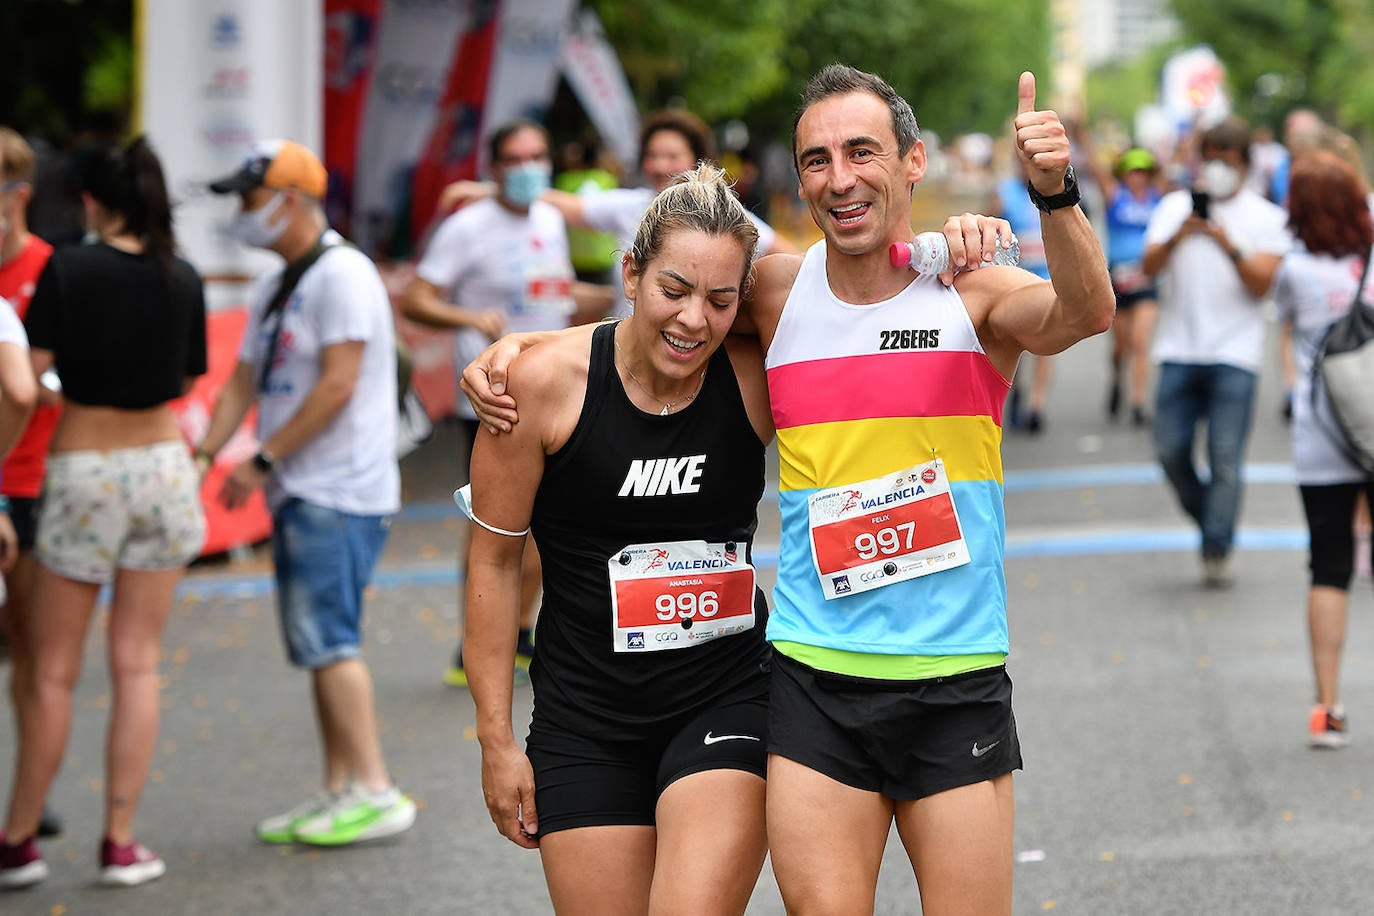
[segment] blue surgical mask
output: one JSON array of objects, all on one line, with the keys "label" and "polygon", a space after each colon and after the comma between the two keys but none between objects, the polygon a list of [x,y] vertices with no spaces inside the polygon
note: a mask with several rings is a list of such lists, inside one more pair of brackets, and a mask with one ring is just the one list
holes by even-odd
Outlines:
[{"label": "blue surgical mask", "polygon": [[528,208],[542,193],[550,187],[551,167],[547,162],[532,161],[508,168],[504,172],[502,179],[502,197],[509,203],[517,207]]}]

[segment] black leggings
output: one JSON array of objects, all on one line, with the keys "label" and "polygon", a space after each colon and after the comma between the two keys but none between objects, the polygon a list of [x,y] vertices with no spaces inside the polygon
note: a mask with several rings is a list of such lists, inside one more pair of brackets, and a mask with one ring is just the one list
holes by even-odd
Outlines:
[{"label": "black leggings", "polygon": [[1364,492],[1368,501],[1374,507],[1374,480],[1361,483],[1322,485],[1300,485],[1300,491],[1310,534],[1310,556],[1311,586],[1324,586],[1348,591],[1354,566],[1354,545],[1353,522],[1358,493]]}]

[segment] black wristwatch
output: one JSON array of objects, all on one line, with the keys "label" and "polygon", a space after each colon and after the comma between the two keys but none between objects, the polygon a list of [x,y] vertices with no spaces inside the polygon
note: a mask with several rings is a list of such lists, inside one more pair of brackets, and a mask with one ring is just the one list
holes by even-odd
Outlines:
[{"label": "black wristwatch", "polygon": [[272,474],[275,463],[274,458],[264,451],[260,450],[252,456],[251,461],[255,469],[265,474]]},{"label": "black wristwatch", "polygon": [[1041,194],[1030,181],[1027,181],[1028,194],[1032,203],[1040,210],[1045,213],[1049,213],[1055,210],[1075,206],[1081,201],[1081,195],[1072,164],[1066,170],[1063,177],[1064,188],[1062,192],[1048,196]]}]

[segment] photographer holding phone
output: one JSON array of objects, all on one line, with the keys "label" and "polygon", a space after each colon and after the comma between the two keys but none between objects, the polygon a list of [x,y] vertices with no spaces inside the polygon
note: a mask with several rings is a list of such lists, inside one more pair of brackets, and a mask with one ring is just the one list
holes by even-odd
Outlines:
[{"label": "photographer holding phone", "polygon": [[[1143,272],[1159,277],[1160,315],[1152,354],[1159,367],[1154,434],[1156,452],[1181,506],[1200,528],[1204,585],[1227,588],[1231,583],[1230,555],[1241,495],[1240,471],[1248,434],[1263,349],[1264,321],[1260,306],[1282,257],[1292,246],[1284,210],[1243,186],[1249,163],[1250,130],[1243,120],[1228,118],[1203,133],[1200,148],[1203,162],[1197,189],[1173,191],[1161,200],[1146,230]],[[1194,440],[1199,420],[1207,424],[1208,482],[1202,483],[1192,460]]]}]

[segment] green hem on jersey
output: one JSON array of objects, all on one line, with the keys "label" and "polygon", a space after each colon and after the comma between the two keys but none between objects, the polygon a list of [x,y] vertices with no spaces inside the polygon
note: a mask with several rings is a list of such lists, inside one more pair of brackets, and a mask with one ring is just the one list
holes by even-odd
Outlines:
[{"label": "green hem on jersey", "polygon": [[1002,653],[988,653],[968,655],[891,655],[855,652],[777,640],[772,646],[776,651],[810,668],[853,677],[899,680],[917,680],[957,675],[1004,664],[1006,656]]}]

